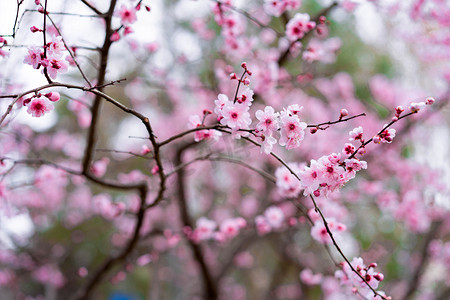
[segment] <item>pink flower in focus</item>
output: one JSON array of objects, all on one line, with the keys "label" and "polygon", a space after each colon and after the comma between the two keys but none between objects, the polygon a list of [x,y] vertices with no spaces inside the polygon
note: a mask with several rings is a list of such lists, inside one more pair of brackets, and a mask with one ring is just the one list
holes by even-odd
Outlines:
[{"label": "pink flower in focus", "polygon": [[296,115],[289,115],[285,114],[285,115],[281,117],[280,125],[281,129],[280,133],[281,135],[279,142],[280,146],[286,146],[286,149],[291,149],[296,148],[300,146],[300,142],[304,139],[304,131],[308,125],[305,123],[300,121],[299,117]]},{"label": "pink flower in focus", "polygon": [[45,113],[50,112],[54,108],[53,106],[48,99],[48,98],[42,96],[42,97],[37,98],[33,98],[27,105],[28,109],[26,111],[34,117],[40,117],[44,115]]},{"label": "pink flower in focus", "polygon": [[256,111],[255,115],[259,122],[256,126],[256,129],[261,132],[266,133],[270,133],[274,131],[278,130],[279,126],[278,123],[278,119],[279,113],[275,113],[274,109],[270,106],[265,106],[264,111],[260,110]]},{"label": "pink flower in focus", "polygon": [[359,127],[355,128],[351,131],[349,133],[350,137],[349,139],[350,141],[357,140],[362,140],[363,134],[363,129],[360,125]]},{"label": "pink flower in focus", "polygon": [[49,75],[52,79],[56,79],[58,72],[63,72],[67,71],[67,64],[62,60],[52,59],[50,60],[44,64],[45,63],[42,63],[44,67],[47,67],[47,70]]},{"label": "pink flower in focus", "polygon": [[58,36],[54,38],[53,41],[47,44],[47,56],[48,58],[59,59],[62,57],[64,49],[65,51],[66,49],[63,42],[62,41],[62,37],[60,36]]},{"label": "pink flower in focus", "polygon": [[227,125],[232,129],[247,129],[250,124],[251,124],[251,120],[250,115],[248,111],[248,106],[245,104],[227,102],[223,108],[223,119],[219,122],[223,125]]}]

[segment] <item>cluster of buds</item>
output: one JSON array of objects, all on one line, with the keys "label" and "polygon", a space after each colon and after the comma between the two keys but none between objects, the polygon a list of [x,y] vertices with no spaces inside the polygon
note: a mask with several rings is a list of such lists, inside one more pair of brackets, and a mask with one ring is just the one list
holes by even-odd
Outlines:
[{"label": "cluster of buds", "polygon": [[250,75],[251,77],[252,73],[248,68],[246,62],[242,62],[241,66],[244,70],[244,72],[241,77],[242,78],[238,78],[236,73],[234,73],[234,72],[230,74],[230,79],[233,80],[237,80],[245,85],[249,85],[250,83],[250,81],[248,77],[244,75],[248,74],[249,77]]}]

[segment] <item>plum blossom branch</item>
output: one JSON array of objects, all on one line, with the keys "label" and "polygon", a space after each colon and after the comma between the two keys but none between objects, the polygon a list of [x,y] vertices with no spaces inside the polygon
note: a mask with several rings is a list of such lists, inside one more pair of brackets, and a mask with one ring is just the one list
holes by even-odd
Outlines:
[{"label": "plum blossom branch", "polygon": [[89,86],[89,87],[93,87],[91,83],[81,68],[77,60],[76,59],[74,54],[68,46],[63,37],[60,30],[51,17],[48,14],[47,18],[48,17],[54,27],[57,31],[59,35],[60,37],[61,35],[61,40],[76,66],[80,73],[83,78]]},{"label": "plum blossom branch", "polygon": [[315,211],[318,212],[322,220],[327,232],[331,238],[332,242],[336,249],[351,269],[354,273],[358,275],[363,282],[371,289],[375,296],[379,296],[380,297],[384,300],[388,300],[389,299],[385,297],[377,292],[366,280],[352,265],[339,246],[336,241],[329,227],[327,220],[318,206],[313,196],[311,194],[310,197],[314,205]]},{"label": "plum blossom branch", "polygon": [[357,115],[356,115],[346,118],[339,118],[338,120],[334,121],[323,122],[323,123],[307,125],[307,127],[312,128],[316,128],[320,130],[324,130],[328,128],[330,126],[323,127],[321,126],[329,125],[333,125],[341,122],[345,122],[359,117],[366,116],[366,113],[362,113]]},{"label": "plum blossom branch", "polygon": [[104,14],[100,11],[94,6],[86,0],[79,0],[98,15],[102,15]]},{"label": "plum blossom branch", "polygon": [[[212,300],[217,299],[218,295],[218,289],[215,281],[207,264],[201,247],[188,237],[187,241],[200,268],[204,287],[204,300]],[[183,168],[179,168],[177,171],[177,187],[178,205],[183,225],[188,227],[193,228],[193,223],[189,215],[187,204],[187,198],[185,188],[185,173]],[[179,147],[176,153],[174,161],[176,165],[182,165],[183,163],[182,158],[183,152],[194,146],[199,145],[195,142],[190,142],[192,143],[185,144]]]}]

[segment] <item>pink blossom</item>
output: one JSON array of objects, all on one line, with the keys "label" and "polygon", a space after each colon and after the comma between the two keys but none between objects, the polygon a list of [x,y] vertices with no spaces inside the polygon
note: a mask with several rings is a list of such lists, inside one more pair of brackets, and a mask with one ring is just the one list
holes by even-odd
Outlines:
[{"label": "pink blossom", "polygon": [[101,177],[106,173],[107,167],[110,161],[109,158],[105,157],[102,158],[94,163],[91,167],[91,170],[92,174],[98,177]]},{"label": "pink blossom", "polygon": [[251,124],[251,120],[250,115],[248,111],[248,106],[245,104],[227,102],[223,108],[222,114],[223,118],[220,122],[222,125],[226,125],[232,129],[238,130],[239,129],[247,129],[250,124]]},{"label": "pink blossom", "polygon": [[[328,245],[332,243],[332,240],[326,228],[321,219],[320,219],[316,221],[311,229],[311,235],[313,239],[323,244]],[[347,229],[345,225],[336,221],[334,218],[327,218],[328,227],[334,236],[338,233],[346,230]]]},{"label": "pink blossom", "polygon": [[50,101],[55,102],[59,101],[60,99],[60,94],[57,92],[52,92],[45,94],[45,98],[46,96]]},{"label": "pink blossom", "polygon": [[305,270],[301,271],[299,276],[303,283],[307,284],[308,285],[316,285],[321,283],[323,278],[322,274],[315,274],[315,276],[311,270],[312,269],[303,269]]},{"label": "pink blossom", "polygon": [[384,280],[384,275],[381,273],[377,273],[373,270],[376,266],[375,262],[367,267],[364,263],[362,258],[356,256],[351,262],[352,267],[358,272],[360,276],[354,272],[347,263],[342,264],[342,270],[335,271],[335,277],[340,280],[341,284],[355,288],[358,292],[364,295],[369,295],[373,296],[373,292],[368,288],[366,284],[361,278],[362,277],[372,288],[376,289],[380,281]]},{"label": "pink blossom", "polygon": [[242,103],[240,104],[245,104],[249,106],[253,105],[252,104],[254,92],[250,89],[248,88],[240,95],[242,96],[238,97],[237,102]]},{"label": "pink blossom", "polygon": [[[286,197],[297,197],[300,192],[302,187],[299,181],[287,168],[283,167],[279,167],[275,172],[276,182],[277,187],[279,192],[281,196]],[[288,165],[296,174],[300,174],[300,170],[297,164],[289,163]]]},{"label": "pink blossom", "polygon": [[40,66],[42,58],[43,52],[44,51],[40,48],[36,47],[30,47],[28,50],[28,54],[25,58],[23,62],[28,64],[32,65],[34,69],[38,69]]},{"label": "pink blossom", "polygon": [[215,106],[214,112],[221,117],[222,115],[223,109],[228,102],[229,104],[229,100],[228,97],[224,94],[219,94],[218,97],[218,99],[214,101],[216,108]]},{"label": "pink blossom", "polygon": [[297,115],[290,115],[286,114],[281,117],[280,124],[281,130],[280,132],[281,136],[279,142],[280,146],[286,146],[286,149],[291,149],[296,148],[300,146],[300,142],[304,139],[304,131],[308,124],[301,122]]},{"label": "pink blossom", "polygon": [[196,225],[197,228],[195,229],[194,234],[195,239],[201,240],[205,240],[213,238],[214,234],[214,231],[218,224],[214,221],[204,217],[202,217],[197,220]]},{"label": "pink blossom", "polygon": [[262,135],[263,142],[262,140],[260,152],[262,153],[263,151],[265,154],[269,154],[272,152],[273,146],[274,145],[278,142],[277,141],[271,134],[269,135]]},{"label": "pink blossom", "polygon": [[272,229],[266,218],[263,216],[260,215],[255,218],[255,222],[257,230],[259,235],[263,235],[269,233],[271,230]]},{"label": "pink blossom", "polygon": [[304,13],[298,13],[287,23],[286,28],[286,35],[290,41],[295,41],[302,38],[305,34],[306,33],[313,29],[316,25],[316,23],[312,21],[310,21],[310,17],[308,14]]},{"label": "pink blossom", "polygon": [[278,207],[274,206],[271,206],[265,210],[264,215],[269,225],[273,228],[280,228],[285,218],[283,211]]},{"label": "pink blossom", "polygon": [[350,137],[349,140],[351,141],[356,140],[362,140],[363,136],[363,129],[360,125],[359,127],[355,128],[351,131],[349,133]]},{"label": "pink blossom", "polygon": [[47,57],[50,58],[57,59],[61,59],[62,56],[64,51],[66,49],[63,42],[62,41],[62,37],[60,36],[56,36],[51,42],[47,44]]},{"label": "pink blossom", "polygon": [[234,218],[232,219],[227,219],[221,223],[220,227],[220,231],[225,237],[229,239],[233,238],[239,234],[240,229],[246,226],[246,221],[242,218]]},{"label": "pink blossom", "polygon": [[346,143],[343,148],[342,153],[346,155],[352,155],[356,148],[350,143]]},{"label": "pink blossom", "polygon": [[274,109],[270,106],[265,106],[264,111],[260,110],[257,110],[255,114],[256,118],[260,121],[259,122],[256,126],[256,129],[264,133],[270,133],[274,131],[278,130],[279,126],[278,123],[278,119],[279,113],[275,113]]},{"label": "pink blossom", "polygon": [[[390,143],[392,142],[394,137],[395,137],[396,131],[395,129],[389,128],[387,129],[386,129],[381,133],[376,136],[373,141],[377,144],[384,143]],[[387,126],[387,124],[386,123],[383,127],[383,128]],[[376,138],[378,139],[375,139]]]},{"label": "pink blossom", "polygon": [[49,61],[44,64],[45,63],[42,63],[44,67],[46,67],[48,71],[49,76],[53,79],[56,79],[58,72],[63,72],[67,71],[67,65],[63,60],[51,59]]},{"label": "pink blossom", "polygon": [[26,111],[34,117],[40,117],[44,115],[45,113],[50,112],[54,108],[50,101],[45,97],[42,96],[37,98],[33,98],[27,105],[28,109]]},{"label": "pink blossom", "polygon": [[110,39],[110,41],[115,42],[116,42],[120,40],[120,36],[119,32],[115,31],[111,34]]},{"label": "pink blossom", "polygon": [[122,25],[126,25],[133,24],[137,19],[136,14],[136,10],[133,8],[129,8],[125,5],[121,5],[120,9],[117,14],[121,19],[121,23]]}]

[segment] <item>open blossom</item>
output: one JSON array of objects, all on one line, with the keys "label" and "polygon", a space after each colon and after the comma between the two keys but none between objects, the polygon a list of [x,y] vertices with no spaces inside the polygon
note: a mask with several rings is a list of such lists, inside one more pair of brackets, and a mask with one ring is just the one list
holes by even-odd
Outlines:
[{"label": "open blossom", "polygon": [[234,218],[230,219],[227,219],[222,222],[220,226],[220,233],[224,234],[225,239],[229,239],[233,238],[238,235],[239,231],[247,225],[245,220],[242,218]]},{"label": "open blossom", "polygon": [[285,218],[283,211],[278,207],[274,206],[271,206],[265,210],[264,215],[269,225],[273,228],[280,228]]},{"label": "open blossom", "polygon": [[28,64],[32,65],[34,69],[38,69],[40,66],[42,58],[43,52],[43,51],[41,48],[37,47],[30,47],[28,50],[28,54],[25,58],[23,62]]},{"label": "open blossom", "polygon": [[251,124],[251,120],[250,115],[248,111],[248,106],[245,104],[227,102],[223,108],[222,115],[223,117],[220,122],[222,125],[226,125],[232,129],[247,129],[250,124]]},{"label": "open blossom", "polygon": [[205,217],[202,217],[197,220],[196,225],[197,228],[195,229],[194,234],[195,239],[200,240],[206,240],[214,237],[214,230],[215,230],[217,226],[216,222]]},{"label": "open blossom", "polygon": [[50,112],[54,108],[50,101],[49,101],[47,97],[41,96],[42,97],[33,98],[26,106],[28,107],[27,112],[33,116],[34,117],[40,117],[44,115],[45,113]]},{"label": "open blossom", "polygon": [[120,9],[117,14],[121,19],[121,24],[124,25],[128,25],[134,23],[137,19],[136,14],[136,10],[133,8],[129,8],[125,5],[122,5]]},{"label": "open blossom", "polygon": [[63,72],[67,71],[67,64],[62,60],[54,59],[50,59],[52,60],[47,60],[49,61],[44,64],[43,62],[44,67],[47,67],[47,70],[49,75],[52,79],[56,79],[58,72]]},{"label": "open blossom", "polygon": [[308,285],[316,285],[321,283],[323,278],[322,274],[315,274],[315,276],[311,270],[312,269],[303,269],[305,270],[301,271],[299,276],[303,283],[307,284]]},{"label": "open blossom", "polygon": [[227,96],[228,95],[223,94],[219,94],[217,99],[214,102],[216,106],[214,110],[215,113],[221,117],[223,109],[228,102],[229,104],[229,100]]},{"label": "open blossom", "polygon": [[240,95],[242,96],[238,97],[237,102],[243,104],[243,103],[249,106],[253,105],[252,104],[254,92],[250,89],[248,88]]},{"label": "open blossom", "polygon": [[281,130],[280,132],[281,136],[279,142],[280,146],[286,146],[286,149],[292,149],[300,146],[300,142],[304,139],[304,131],[308,125],[305,123],[300,121],[299,117],[296,115],[285,114],[285,115],[281,117],[280,124]]},{"label": "open blossom", "polygon": [[[275,172],[276,182],[277,187],[279,192],[281,196],[286,197],[296,197],[301,192],[302,186],[300,182],[287,168],[283,167],[279,167]],[[299,174],[300,170],[297,164],[293,163],[289,163],[288,166],[292,169],[294,173]]]},{"label": "open blossom", "polygon": [[63,55],[65,49],[66,49],[63,42],[62,41],[62,37],[60,36],[56,36],[52,41],[47,44],[47,57],[53,58],[56,59],[60,59]]},{"label": "open blossom", "polygon": [[363,136],[363,129],[360,125],[359,127],[355,128],[351,131],[349,133],[350,137],[349,140],[351,141],[356,140],[362,140]]},{"label": "open blossom", "polygon": [[308,14],[304,13],[298,13],[287,23],[286,28],[286,35],[290,41],[295,41],[301,38],[308,32],[313,29],[316,25],[316,23],[312,21],[310,21],[310,17]]},{"label": "open blossom", "polygon": [[274,109],[270,106],[265,106],[264,111],[260,110],[256,111],[255,115],[259,122],[256,126],[256,129],[261,132],[266,133],[270,133],[274,131],[278,130],[279,126],[278,123],[278,119],[279,113],[275,113]]}]

